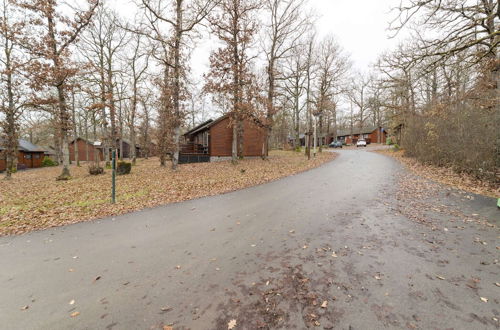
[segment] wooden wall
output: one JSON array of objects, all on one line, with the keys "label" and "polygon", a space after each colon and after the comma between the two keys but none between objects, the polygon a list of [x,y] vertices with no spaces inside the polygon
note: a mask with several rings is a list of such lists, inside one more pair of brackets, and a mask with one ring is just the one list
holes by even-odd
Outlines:
[{"label": "wooden wall", "polygon": [[[18,151],[17,163],[18,169],[33,168],[37,168],[42,167],[42,161],[44,157],[44,152],[30,152]],[[0,171],[6,170],[6,161],[3,157],[0,161]]]},{"label": "wooden wall", "polygon": [[[95,159],[95,152],[96,148],[91,144],[81,139],[77,139],[78,147],[78,155],[79,161],[94,161]],[[70,160],[75,162],[74,142],[73,142],[69,144]],[[96,149],[98,150],[98,154],[101,161],[104,159],[102,149]],[[86,145],[88,145],[88,149],[89,159],[87,159]]]},{"label": "wooden wall", "polygon": [[230,125],[230,118],[225,118],[213,125],[210,129],[210,156],[231,156],[232,142],[232,129]]},{"label": "wooden wall", "polygon": [[[215,157],[227,157],[231,156],[232,144],[232,128],[229,117],[224,119],[214,124],[210,129],[210,156]],[[247,157],[256,156],[261,156],[265,136],[264,129],[258,126],[252,120],[244,120],[244,134],[243,138],[244,142],[243,155]]]}]

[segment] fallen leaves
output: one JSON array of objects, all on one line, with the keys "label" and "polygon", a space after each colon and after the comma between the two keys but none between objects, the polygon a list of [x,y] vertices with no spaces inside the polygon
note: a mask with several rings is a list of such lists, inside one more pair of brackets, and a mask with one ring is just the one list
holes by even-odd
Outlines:
[{"label": "fallen leaves", "polygon": [[446,279],[442,276],[438,275],[436,275],[436,279],[437,278],[441,280],[445,280]]},{"label": "fallen leaves", "polygon": [[[426,165],[419,162],[416,159],[404,156],[404,151],[395,152],[387,150],[377,150],[376,152],[384,154],[395,158],[404,164],[409,170],[418,175],[433,181],[459,188],[464,191],[488,196],[496,198],[500,195],[500,188],[498,187],[479,180],[471,175],[468,175],[464,173],[460,174],[456,172],[451,168]],[[477,216],[477,214],[473,214],[473,216]]]},{"label": "fallen leaves", "polygon": [[69,303],[69,305],[71,305],[75,304],[75,300],[71,300]]},{"label": "fallen leaves", "polygon": [[482,297],[480,297],[480,300],[486,303],[487,301],[488,303],[488,298]]},{"label": "fallen leaves", "polygon": [[20,308],[22,310],[26,310],[30,308],[28,307],[30,306],[26,305]]},{"label": "fallen leaves", "polygon": [[321,303],[321,308],[327,308],[328,303],[329,302],[325,300],[326,301],[323,301],[322,305]]},{"label": "fallen leaves", "polygon": [[234,329],[236,327],[237,323],[238,322],[234,319],[233,319],[229,321],[228,324],[228,330]]},{"label": "fallen leaves", "polygon": [[71,317],[75,317],[81,314],[79,313],[81,312],[76,311],[70,314]]},{"label": "fallen leaves", "polygon": [[[181,165],[179,171],[175,172],[168,168],[160,168],[158,158],[139,159],[131,174],[117,178],[117,204],[111,204],[109,194],[110,189],[111,171],[106,171],[104,175],[90,177],[86,167],[71,166],[72,179],[64,182],[54,180],[60,171],[59,167],[37,169],[32,171],[21,171],[15,174],[12,180],[3,182],[0,191],[0,235],[8,235],[19,234],[30,231],[69,224],[107,216],[113,216],[150,207],[224,193],[264,183],[316,167],[334,158],[335,154],[327,152],[322,153],[308,162],[302,153],[279,151],[270,153],[269,161],[258,159],[246,159],[233,166],[230,162],[201,163]],[[241,168],[245,168],[245,175],[241,175]]]}]

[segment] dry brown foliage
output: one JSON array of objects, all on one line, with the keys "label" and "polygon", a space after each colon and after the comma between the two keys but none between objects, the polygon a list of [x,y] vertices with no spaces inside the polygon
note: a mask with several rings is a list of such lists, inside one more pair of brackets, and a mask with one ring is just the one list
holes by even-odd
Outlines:
[{"label": "dry brown foliage", "polygon": [[258,159],[248,159],[240,161],[236,166],[228,162],[189,164],[181,165],[178,172],[158,166],[158,159],[138,160],[130,175],[117,177],[117,201],[114,205],[110,203],[111,189],[111,171],[107,169],[104,175],[96,176],[89,175],[86,166],[78,167],[72,166],[72,180],[54,182],[54,177],[60,169],[56,167],[31,170],[17,173],[11,181],[2,183],[0,194],[0,236],[18,234],[30,231],[80,222],[88,220],[121,214],[150,207],[224,193],[260,184],[313,168],[333,159],[336,156],[332,153],[319,154],[315,159],[308,161],[300,153],[277,151],[272,153],[268,162]]},{"label": "dry brown foliage", "polygon": [[458,173],[450,167],[439,166],[424,164],[414,158],[406,156],[404,150],[395,151],[389,150],[377,150],[377,152],[394,157],[406,166],[413,173],[430,180],[444,184],[472,193],[498,198],[500,197],[500,186],[496,185],[493,185],[489,182],[478,179],[472,175],[464,173]]}]

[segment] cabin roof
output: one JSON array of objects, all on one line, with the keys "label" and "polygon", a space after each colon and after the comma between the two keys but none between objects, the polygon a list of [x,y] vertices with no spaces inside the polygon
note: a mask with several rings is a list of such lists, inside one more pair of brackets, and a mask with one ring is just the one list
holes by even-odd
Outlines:
[{"label": "cabin roof", "polygon": [[[22,139],[18,139],[18,150],[26,152],[44,152],[45,150],[41,147],[34,144],[26,140]],[[0,150],[5,150],[4,141],[0,140]]]},{"label": "cabin roof", "polygon": [[[357,128],[353,128],[352,133],[354,135],[363,134],[367,134],[371,133],[378,128],[375,126],[367,126],[369,127],[364,127],[360,129],[359,127]],[[351,131],[350,129],[347,129],[343,130],[339,130],[337,134],[337,136],[347,136],[351,135]]]},{"label": "cabin roof", "polygon": [[[214,120],[215,119],[210,119],[204,122],[185,133],[184,132],[184,136],[189,136],[197,134],[207,129],[208,129],[219,122],[229,117],[231,113],[228,113],[224,115]],[[256,124],[260,126],[264,126],[260,120],[254,115],[248,115],[249,119],[252,119]]]}]

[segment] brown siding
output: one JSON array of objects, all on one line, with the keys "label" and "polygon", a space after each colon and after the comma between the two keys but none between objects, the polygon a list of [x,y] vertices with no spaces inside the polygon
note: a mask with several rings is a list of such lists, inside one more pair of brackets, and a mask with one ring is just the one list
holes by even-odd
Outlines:
[{"label": "brown siding", "polygon": [[[371,143],[378,143],[378,137],[380,133],[380,129],[377,129],[372,132],[369,136]],[[385,129],[384,131],[381,135],[381,139],[380,143],[383,144],[387,143],[386,142],[386,135]]]},{"label": "brown siding", "polygon": [[232,142],[232,130],[229,118],[224,118],[210,128],[210,156],[231,156]]},{"label": "brown siding", "polygon": [[29,152],[19,151],[18,156],[18,167],[21,168],[37,168],[42,166],[42,161],[44,156],[44,152]]},{"label": "brown siding", "polygon": [[[78,155],[79,161],[94,161],[95,159],[95,152],[96,148],[91,144],[81,139],[77,139],[78,147]],[[70,159],[71,161],[75,161],[74,141],[69,144]],[[97,149],[98,151],[99,157],[102,162],[103,158],[102,149]],[[86,146],[87,144],[88,146],[89,159],[87,159]]]},{"label": "brown siding", "polygon": [[253,122],[247,119],[244,124],[244,156],[261,156],[262,154],[264,139],[265,137],[263,128],[259,127]]},{"label": "brown siding", "polygon": [[[217,156],[226,157],[231,156],[232,142],[232,129],[229,118],[225,118],[214,124],[210,129],[210,156]],[[245,120],[244,125],[244,131],[243,140],[244,148],[243,155],[247,157],[254,156],[261,156],[262,152],[262,148],[264,141],[264,130],[258,126],[251,120]]]},{"label": "brown siding", "polygon": [[[44,157],[44,152],[30,152],[18,151],[17,163],[19,169],[30,168],[37,168],[42,167],[42,161]],[[0,171],[6,170],[6,160],[2,158],[0,161]]]}]

